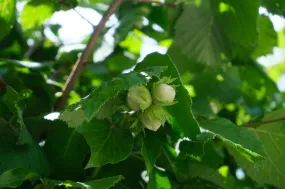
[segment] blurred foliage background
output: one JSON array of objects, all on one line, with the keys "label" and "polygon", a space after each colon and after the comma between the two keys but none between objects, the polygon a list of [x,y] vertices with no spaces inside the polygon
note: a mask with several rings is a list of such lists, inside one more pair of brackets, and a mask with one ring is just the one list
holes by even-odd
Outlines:
[{"label": "blurred foliage background", "polygon": [[[284,25],[284,11],[282,2],[262,0],[259,4],[257,0],[251,3],[240,2],[240,4],[229,1],[215,1],[210,3],[201,1],[188,1],[190,5],[185,7],[179,6],[179,0],[176,7],[149,3],[125,2],[107,23],[107,25],[94,53],[85,69],[69,99],[70,104],[89,94],[93,88],[122,72],[127,72],[150,52],[156,51],[169,54],[177,66],[181,74],[185,85],[193,98],[194,103],[193,108],[196,115],[217,113],[231,115],[231,120],[241,124],[261,115],[266,111],[270,111],[283,106],[282,102],[285,78],[284,73],[284,48],[285,44]],[[11,18],[7,17],[7,21],[13,24],[8,29],[1,31],[0,55],[2,59],[1,74],[5,82],[9,85],[16,83],[15,89],[20,90],[31,85],[37,85],[39,94],[46,99],[45,113],[52,111],[52,103],[56,98],[51,91],[59,96],[61,88],[71,70],[73,65],[85,46],[92,31],[92,25],[98,23],[109,2],[105,1],[78,0],[52,1],[48,0],[26,1],[22,0],[16,2],[16,14],[11,13]],[[20,86],[14,79],[24,80],[25,76],[27,80],[36,77],[46,83],[46,88],[43,84],[29,83],[22,81]],[[14,60],[37,62],[35,65]],[[35,71],[33,75],[26,73]]]},{"label": "blurred foliage background", "polygon": [[[204,119],[218,116],[226,118],[239,125],[259,120],[265,113],[284,107],[285,87],[285,1],[279,0],[186,0],[181,0],[152,3],[148,1],[125,0],[116,13],[109,19],[97,44],[93,55],[89,60],[68,99],[68,105],[73,104],[88,94],[102,83],[122,73],[127,73],[148,54],[155,51],[164,54],[168,54],[176,65],[181,76],[183,83],[192,98],[192,110],[198,121]],[[45,132],[58,124],[49,124],[42,117],[54,111],[55,103],[61,95],[62,88],[74,64],[86,46],[91,33],[108,7],[111,0],[0,0],[0,95],[3,96],[9,85],[18,92],[30,88],[33,92],[27,103],[23,116],[29,131],[40,142]],[[100,173],[99,178],[115,175],[113,173],[133,163],[136,159],[130,158],[116,165],[107,165]],[[83,178],[83,171],[81,167],[75,174],[57,175],[57,171],[53,172],[53,177],[63,179]],[[11,115],[4,104],[4,98],[0,99],[0,119],[16,122],[10,119]],[[125,169],[123,175],[129,178],[133,176],[133,172],[141,172],[144,166],[143,162],[136,162],[137,166],[130,172]],[[125,184],[132,188],[138,188],[137,180],[144,182],[138,174],[134,174],[135,179],[126,179]],[[227,158],[228,165],[233,165],[234,176],[241,171],[231,158]],[[254,188],[252,180],[240,181],[240,186],[246,186]],[[64,129],[59,133],[69,133],[68,128]],[[40,123],[42,127],[36,127]],[[61,169],[67,168],[62,165]]]}]

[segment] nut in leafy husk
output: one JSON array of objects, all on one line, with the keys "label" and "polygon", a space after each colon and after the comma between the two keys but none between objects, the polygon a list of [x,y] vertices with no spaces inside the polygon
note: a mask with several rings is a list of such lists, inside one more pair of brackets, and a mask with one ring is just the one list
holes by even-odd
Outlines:
[{"label": "nut in leafy husk", "polygon": [[174,104],[174,101],[176,93],[175,88],[168,83],[170,83],[176,79],[172,79],[164,77],[164,78],[153,84],[152,93],[152,97],[153,101],[156,105],[160,105],[165,106]]},{"label": "nut in leafy husk", "polygon": [[136,111],[140,110],[144,110],[148,108],[152,103],[152,100],[151,95],[149,91],[145,86],[141,85],[137,86],[135,86],[130,89],[129,89],[127,97],[127,101],[128,105],[131,109]]},{"label": "nut in leafy husk", "polygon": [[141,121],[146,128],[150,130],[157,131],[160,127],[162,124],[163,126],[166,121],[169,121],[170,115],[161,107],[156,105],[152,105],[142,113],[140,119],[141,117]]}]

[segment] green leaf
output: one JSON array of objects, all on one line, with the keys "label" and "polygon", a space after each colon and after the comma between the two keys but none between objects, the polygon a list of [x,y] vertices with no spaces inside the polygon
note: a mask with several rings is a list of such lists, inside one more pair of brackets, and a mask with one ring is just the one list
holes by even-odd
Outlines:
[{"label": "green leaf", "polygon": [[259,0],[253,0],[249,1],[245,0],[234,1],[230,0],[224,0],[219,2],[219,8],[220,14],[217,19],[219,20],[219,24],[223,27],[223,29],[231,44],[232,56],[243,59],[248,58],[250,54],[254,49],[257,43],[258,39],[257,24],[259,5]]},{"label": "green leaf", "polygon": [[211,65],[226,62],[226,60],[234,58],[243,59],[248,58],[256,45],[258,37],[256,22],[258,16],[259,0],[253,0],[249,2],[245,0],[235,1],[223,0],[225,1],[202,1],[200,5],[195,5],[190,3],[184,6],[183,12],[177,21],[175,27],[174,46],[190,59],[200,63]]},{"label": "green leaf", "polygon": [[171,189],[171,184],[168,178],[166,173],[155,168],[151,174],[149,178],[149,180],[148,184],[147,189],[156,189],[160,188],[167,189]]},{"label": "green leaf", "polygon": [[25,168],[40,175],[46,176],[49,171],[49,167],[48,162],[45,155],[42,150],[38,144],[34,142],[29,145],[22,145],[20,146],[16,145],[17,140],[17,136],[15,136],[12,130],[8,129],[8,126],[0,126],[0,160],[1,164],[0,165],[0,174],[1,174],[11,169],[18,168]]},{"label": "green leaf", "polygon": [[23,10],[20,15],[20,18],[21,24],[24,30],[28,30],[38,26],[42,26],[47,19],[52,16],[53,12],[55,11],[55,7],[53,2],[49,0],[34,0],[30,1],[25,5]]},{"label": "green leaf", "polygon": [[12,88],[8,86],[7,89],[7,90],[4,96],[4,101],[8,108],[10,112],[11,112],[15,115],[17,115],[17,110],[15,106],[16,101],[17,103],[18,97],[18,93]]},{"label": "green leaf", "polygon": [[[269,184],[278,187],[283,188],[285,185],[285,177],[284,173],[285,167],[284,160],[285,150],[283,147],[285,144],[285,135],[281,131],[284,127],[285,123],[283,120],[278,122],[268,123],[255,128],[249,128],[250,131],[255,134],[255,135],[262,143],[264,147],[265,155],[266,160],[262,160],[255,163],[254,164],[248,161],[238,153],[233,150],[229,150],[234,157],[237,162],[243,169],[248,175],[250,177],[256,181],[261,184]],[[281,109],[276,111],[265,114],[263,121],[273,120],[279,118],[284,117],[285,109]],[[246,142],[251,143],[248,139]]]},{"label": "green leaf", "polygon": [[[128,34],[124,40],[119,43],[120,47],[121,47],[126,50],[135,55],[139,55],[141,50],[141,48],[143,44],[143,37],[147,36],[146,35],[140,31],[135,29],[135,30],[132,31],[128,33]],[[118,39],[121,36],[117,36]],[[125,31],[120,31],[121,33]],[[125,29],[124,27],[123,29]]]},{"label": "green leaf", "polygon": [[163,142],[162,140],[161,133],[149,131],[146,131],[145,134],[144,141],[141,149],[141,153],[145,161],[146,166],[148,174],[150,174],[152,171],[155,164],[156,160],[159,156],[160,155]]},{"label": "green leaf", "polygon": [[91,186],[92,188],[101,189],[101,188],[103,189],[107,189],[113,187],[119,182],[124,179],[124,177],[120,175],[118,176],[111,177],[107,178],[104,178],[92,181],[86,182],[86,184]]},{"label": "green leaf", "polygon": [[[189,184],[183,185],[185,186],[181,189],[222,189],[223,187],[217,185],[203,179],[191,179],[193,180],[189,181]],[[233,186],[236,187],[236,186],[237,185]]]},{"label": "green leaf", "polygon": [[209,117],[214,116],[214,113],[211,106],[210,107],[210,103],[207,97],[199,96],[197,97],[192,98],[192,104],[193,102],[192,108],[192,112],[193,110],[194,115],[197,115],[205,117]]},{"label": "green leaf", "polygon": [[167,52],[177,67],[178,70],[182,77],[184,73],[188,71],[194,72],[201,71],[205,68],[205,65],[199,63],[193,59],[189,59],[189,57],[183,53],[178,45],[175,45],[175,42],[174,44],[170,46]]},{"label": "green leaf", "polygon": [[110,71],[113,72],[120,73],[125,70],[130,68],[136,64],[136,61],[133,59],[131,59],[124,55],[124,54],[120,52],[116,54],[114,54],[106,59],[106,63]]},{"label": "green leaf", "polygon": [[277,34],[274,30],[273,25],[269,17],[263,15],[261,16],[260,16],[258,20],[259,32],[259,38],[258,45],[253,54],[254,57],[257,57],[272,53],[273,47],[278,46],[277,41]]},{"label": "green leaf", "polygon": [[181,172],[182,173],[187,177],[190,182],[191,182],[191,179],[195,178],[199,178],[210,182],[221,187],[224,187],[224,178],[219,173],[217,169],[214,169],[206,165],[190,162],[189,163],[187,159],[182,160],[180,158],[177,162],[177,166]]},{"label": "green leaf", "polygon": [[[207,69],[207,68],[201,72],[196,73],[195,76],[191,82],[191,83],[194,87],[197,98],[199,96],[204,96],[204,98],[211,97],[212,97],[220,101],[231,102],[235,101],[236,99],[240,98],[241,92],[239,91],[239,87],[241,84],[239,69],[236,67],[225,65],[221,65],[211,69]],[[227,94],[232,94],[230,95]]]},{"label": "green leaf", "polygon": [[[279,93],[279,89],[277,88],[277,84],[270,78],[264,70],[264,68],[254,62],[254,63],[247,66],[243,68],[240,68],[240,76],[243,82],[242,87],[241,85],[240,89],[243,93],[244,98],[247,104],[252,105],[252,104],[263,103],[267,101],[268,104],[272,103],[271,102],[276,100],[276,94]],[[257,116],[261,116],[263,115],[259,115]]]},{"label": "green leaf", "polygon": [[52,168],[52,172],[51,173],[53,177],[62,180],[70,179],[75,180],[82,180],[84,177],[84,173],[83,162],[86,156],[89,151],[89,147],[84,138],[81,134],[77,133],[75,129],[69,128],[63,122],[59,122],[62,124],[60,124],[50,132],[46,139],[44,147],[45,152]]},{"label": "green leaf", "polygon": [[116,77],[107,82],[104,83],[93,91],[92,93],[77,103],[73,104],[61,113],[60,118],[68,123],[70,127],[79,127],[83,122],[85,120],[88,122],[99,112],[105,103],[121,94],[121,93],[126,91],[130,88],[134,86],[142,84],[142,85],[146,85],[148,82],[147,78],[141,73],[142,71],[151,77],[154,76],[159,77],[161,72],[163,71],[163,67],[153,67],[144,70],[140,70],[141,72],[133,72]]},{"label": "green leaf", "polygon": [[[126,189],[126,187],[130,189],[134,188],[137,189],[142,189],[142,182],[144,185],[144,182],[141,175],[144,170],[145,170],[145,166],[144,161],[140,161],[142,160],[131,155],[127,158],[127,159],[115,164],[108,164],[100,168],[100,170],[97,176],[97,178],[101,178],[110,177],[114,175],[122,175],[125,179],[121,183],[125,186],[120,187],[116,186],[115,188]],[[131,169],[128,168],[132,167],[131,168]]]},{"label": "green leaf", "polygon": [[179,170],[176,163],[177,157],[177,153],[175,149],[173,148],[168,144],[164,144],[162,150],[162,152],[158,159],[157,160],[159,166],[161,164],[165,166],[163,168],[174,175],[180,180],[181,174],[180,176]]},{"label": "green leaf", "polygon": [[167,70],[163,72],[162,76],[177,78],[172,84],[177,86],[176,89],[176,98],[177,103],[166,108],[168,112],[172,115],[173,119],[173,126],[179,128],[184,134],[184,136],[194,138],[200,133],[199,129],[198,124],[192,113],[191,108],[192,102],[187,90],[184,87],[181,82],[180,76],[176,67],[174,63],[173,63],[168,55],[163,55],[156,53],[152,53],[145,58],[142,62],[138,64],[135,70],[139,70],[145,68],[153,66],[167,66]]},{"label": "green leaf", "polygon": [[[223,157],[219,154],[218,153],[216,149],[214,148],[213,141],[208,139],[207,137],[202,138],[203,133],[198,136],[199,141],[182,141],[179,145],[179,151],[180,149],[179,157],[187,158],[187,159],[191,160],[196,163],[201,163],[213,168],[219,168],[222,164],[223,166]],[[205,141],[202,140],[205,139]]]},{"label": "green leaf", "polygon": [[8,107],[13,114],[18,118],[18,122],[20,125],[20,133],[17,144],[30,144],[33,142],[32,137],[28,131],[24,123],[23,118],[23,109],[25,104],[24,100],[30,97],[32,93],[32,91],[31,90],[27,90],[20,92],[22,93],[17,93],[13,88],[9,87],[7,87],[7,91],[4,97],[5,98],[5,102]]},{"label": "green leaf", "polygon": [[122,96],[118,96],[114,98],[107,101],[96,114],[95,117],[98,119],[102,119],[110,117],[122,106],[125,105],[125,100]]},{"label": "green leaf", "polygon": [[168,23],[169,25],[168,19],[168,15],[167,17],[168,11],[168,10],[166,6],[153,6],[151,9],[151,11],[148,16],[147,18],[153,23],[155,23],[162,27],[165,30],[169,29],[168,28]]},{"label": "green leaf", "polygon": [[16,0],[2,0],[0,4],[0,23],[1,27],[0,36],[0,41],[8,34],[12,26],[13,26],[16,15]]},{"label": "green leaf", "polygon": [[[46,114],[51,112],[55,101],[54,89],[47,83],[45,77],[49,74],[50,68],[47,64],[43,63],[32,62],[24,61],[19,61],[8,59],[0,59],[0,69],[1,75],[6,84],[12,86],[17,91],[22,91],[28,89],[32,90],[34,92],[29,99],[28,98],[24,114],[26,116],[37,116],[41,114]],[[42,72],[47,75],[43,76]]]},{"label": "green leaf", "polygon": [[83,110],[81,109],[75,109],[71,111],[65,111],[61,114],[60,115],[60,119],[65,121],[69,126],[70,127],[74,128],[78,127],[82,125],[85,119],[85,115]]},{"label": "green leaf", "polygon": [[229,55],[230,46],[225,34],[221,26],[218,24],[211,6],[211,1],[203,1],[202,5],[198,7],[194,5],[189,4],[184,6],[183,12],[176,22],[175,28],[174,45],[185,55],[189,58],[205,64],[215,64],[223,62],[221,54]]},{"label": "green leaf", "polygon": [[96,180],[89,181],[84,183],[78,182],[66,181],[62,182],[62,181],[48,179],[44,179],[44,183],[48,184],[50,187],[54,187],[61,184],[62,185],[70,186],[74,187],[78,187],[82,189],[88,189],[92,188],[101,189],[108,189],[113,187],[117,184],[122,180],[124,179],[124,177],[120,175],[117,176],[109,177]]},{"label": "green leaf", "polygon": [[85,138],[90,147],[91,151],[91,156],[87,165],[86,168],[92,167],[96,167],[104,165],[110,163],[114,164],[119,162],[127,158],[130,153],[132,149],[133,143],[133,138],[130,132],[126,130],[119,128],[113,125],[108,125],[105,121],[101,121],[93,119],[90,123],[86,123],[81,127],[77,129]]},{"label": "green leaf", "polygon": [[265,7],[268,11],[274,14],[284,15],[285,7],[285,2],[282,0],[261,0],[261,5]]},{"label": "green leaf", "polygon": [[200,122],[199,122],[201,127],[208,130],[213,133],[219,138],[234,148],[240,150],[253,156],[254,157],[261,157],[265,154],[263,146],[261,142],[255,134],[254,132],[247,128],[243,127],[239,127],[234,124],[228,120],[223,118],[214,118],[216,119],[208,120],[204,120]]},{"label": "green leaf", "polygon": [[35,180],[39,178],[39,175],[28,170],[23,168],[14,168],[16,169],[12,169],[5,172],[0,175],[0,188],[7,188],[5,187],[12,188],[16,188],[20,186],[25,180]]},{"label": "green leaf", "polygon": [[176,159],[176,166],[182,181],[188,181],[191,183],[194,178],[198,178],[206,180],[211,182],[224,188],[224,178],[219,173],[217,169],[224,164],[224,160],[221,154],[217,150],[214,146],[212,140],[210,139],[202,133],[197,137],[199,141],[182,141],[179,146],[180,151],[179,155]]}]

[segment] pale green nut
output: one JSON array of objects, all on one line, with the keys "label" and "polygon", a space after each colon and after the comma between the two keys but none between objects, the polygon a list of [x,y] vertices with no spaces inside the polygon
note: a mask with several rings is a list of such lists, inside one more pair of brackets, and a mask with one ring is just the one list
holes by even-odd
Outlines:
[{"label": "pale green nut", "polygon": [[127,97],[127,101],[128,105],[131,109],[136,111],[140,110],[144,110],[148,108],[152,103],[152,100],[151,95],[149,91],[145,86],[139,85],[140,86],[131,87],[133,88],[129,89]]},{"label": "pale green nut", "polygon": [[142,122],[144,126],[148,129],[153,131],[157,131],[159,129],[162,124],[160,120],[151,120],[144,114],[142,114],[141,119]]},{"label": "pale green nut", "polygon": [[163,126],[166,121],[170,121],[169,120],[170,115],[161,107],[156,105],[151,105],[149,108],[144,111],[141,115],[141,121],[144,126],[148,129],[153,131],[157,131],[160,127],[162,124]]},{"label": "pale green nut", "polygon": [[163,83],[162,84],[158,84],[153,86],[152,93],[153,102],[158,105],[169,105],[173,104],[175,97],[176,93],[175,89],[171,86],[167,84]]}]

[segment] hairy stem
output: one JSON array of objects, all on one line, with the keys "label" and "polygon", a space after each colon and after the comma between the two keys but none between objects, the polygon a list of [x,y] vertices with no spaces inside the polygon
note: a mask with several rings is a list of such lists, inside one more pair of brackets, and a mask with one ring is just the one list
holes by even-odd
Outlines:
[{"label": "hairy stem", "polygon": [[263,125],[277,122],[284,121],[285,119],[285,117],[280,117],[282,118],[278,118],[270,120],[259,122],[251,123],[242,125],[245,127],[255,127]]},{"label": "hairy stem", "polygon": [[60,0],[59,2],[67,7],[71,9],[76,13],[83,19],[87,22],[94,27],[94,25],[85,17],[72,6],[72,5],[67,2],[63,0]]},{"label": "hairy stem", "polygon": [[137,159],[141,161],[143,161],[145,160],[141,157],[135,154],[131,153],[130,155]]}]

